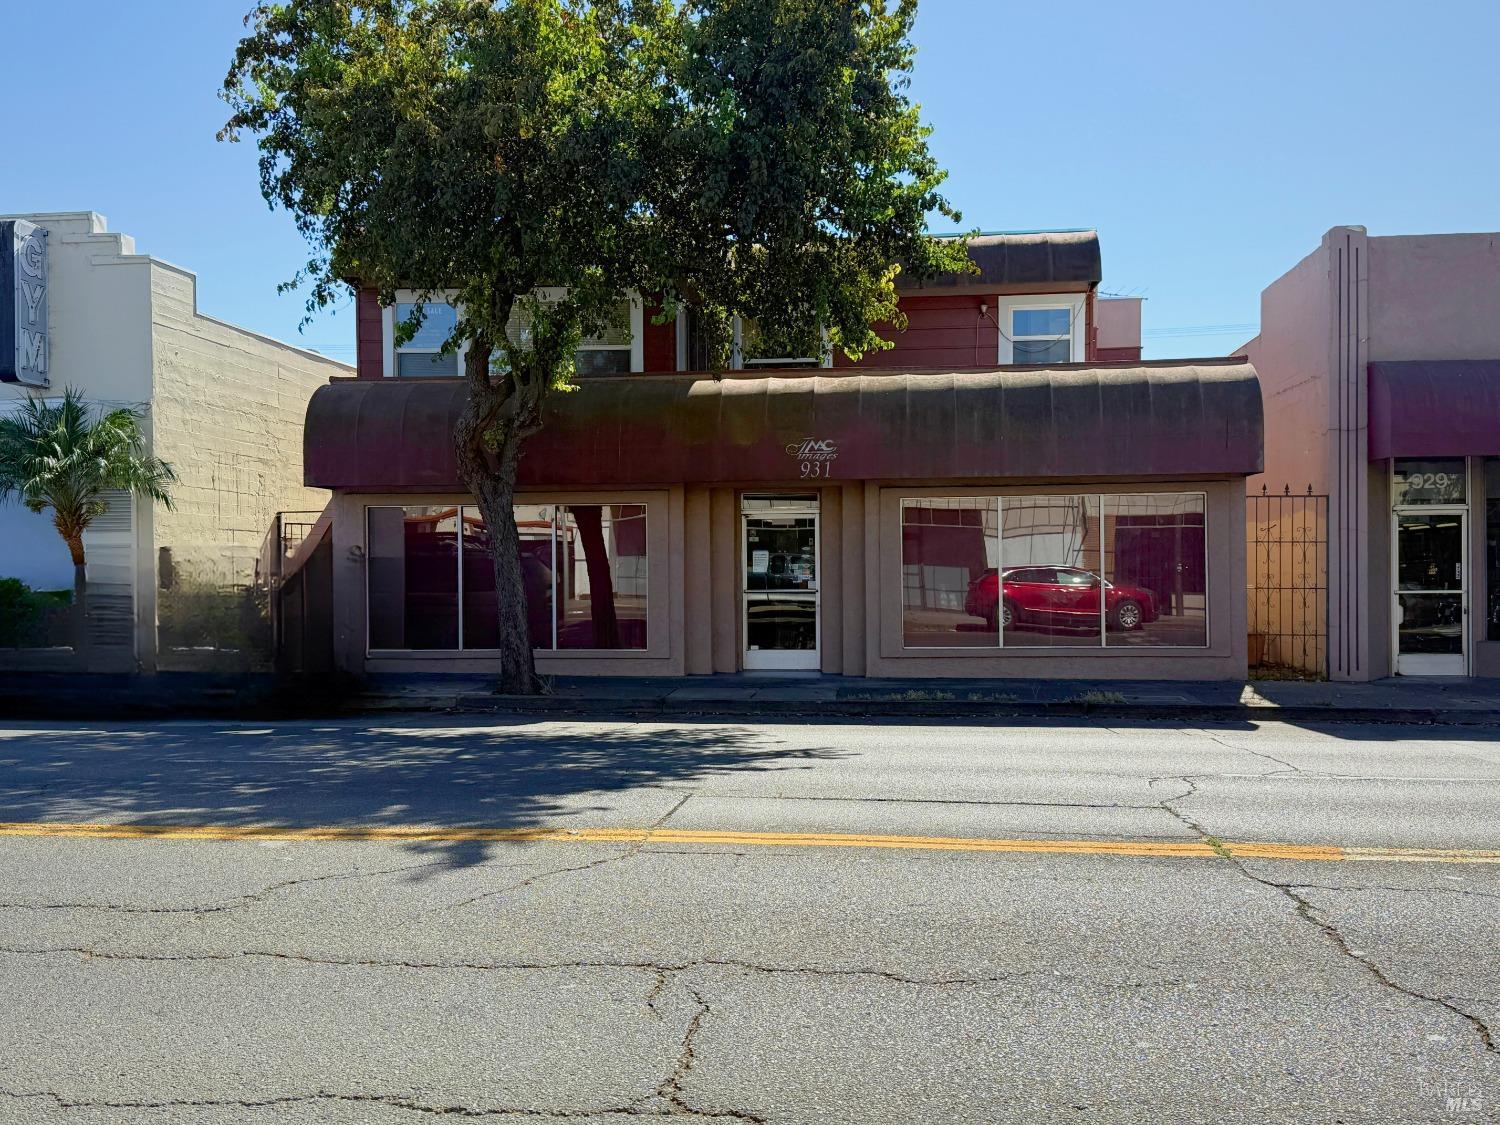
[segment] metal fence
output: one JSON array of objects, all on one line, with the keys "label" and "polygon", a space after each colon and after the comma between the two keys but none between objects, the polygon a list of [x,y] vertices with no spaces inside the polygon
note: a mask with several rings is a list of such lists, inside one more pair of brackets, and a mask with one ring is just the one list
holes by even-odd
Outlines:
[{"label": "metal fence", "polygon": [[1328,497],[1311,491],[1294,494],[1289,484],[1278,494],[1263,485],[1260,493],[1247,496],[1249,664],[1260,675],[1323,679],[1328,675]]}]

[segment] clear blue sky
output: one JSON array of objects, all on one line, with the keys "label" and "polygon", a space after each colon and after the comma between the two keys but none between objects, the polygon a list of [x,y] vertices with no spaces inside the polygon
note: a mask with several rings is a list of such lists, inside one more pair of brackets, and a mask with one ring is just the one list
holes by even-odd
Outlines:
[{"label": "clear blue sky", "polygon": [[[1500,229],[1500,154],[1494,45],[1500,38],[1500,5],[1491,0],[1181,2],[1022,4],[999,0],[924,0],[916,34],[920,52],[914,86],[966,225],[991,230],[1097,226],[1102,236],[1106,290],[1144,294],[1147,356],[1222,355],[1253,334],[1260,289],[1312,249],[1329,225],[1355,222],[1378,234]],[[299,330],[301,298],[275,294],[306,254],[286,215],[269,212],[259,195],[252,146],[214,141],[224,110],[216,94],[251,0],[50,0],[36,17],[50,29],[70,29],[68,50],[7,51],[0,73],[0,104],[8,108],[8,142],[0,151],[0,212],[93,209],[136,238],[139,249],[198,271],[201,308],[216,316],[347,359],[353,355],[353,317],[347,310]]]}]

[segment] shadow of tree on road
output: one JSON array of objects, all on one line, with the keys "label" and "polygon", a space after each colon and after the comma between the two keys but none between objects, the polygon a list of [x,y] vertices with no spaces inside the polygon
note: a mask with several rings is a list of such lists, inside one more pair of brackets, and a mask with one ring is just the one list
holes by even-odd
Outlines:
[{"label": "shadow of tree on road", "polygon": [[[642,828],[665,810],[662,789],[688,789],[712,777],[810,768],[810,762],[842,756],[834,751],[739,726],[574,725],[433,718],[392,722],[233,724],[194,723],[122,724],[80,730],[0,729],[0,821],[303,827],[405,826],[519,828],[535,826],[580,827],[597,823]],[[482,862],[489,848],[478,842],[427,842],[410,845],[457,868]]]}]

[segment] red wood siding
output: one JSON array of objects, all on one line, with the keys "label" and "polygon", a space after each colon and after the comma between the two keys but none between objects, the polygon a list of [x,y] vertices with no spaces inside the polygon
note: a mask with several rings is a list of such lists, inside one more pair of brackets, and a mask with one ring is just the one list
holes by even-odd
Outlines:
[{"label": "red wood siding", "polygon": [[1097,349],[1096,361],[1102,363],[1131,362],[1139,362],[1141,358],[1141,347],[1102,347]]},{"label": "red wood siding", "polygon": [[[892,349],[867,353],[856,366],[839,355],[835,355],[835,366],[877,368],[921,367],[952,368],[994,366],[997,362],[999,339],[995,316],[997,297],[980,295],[903,295],[901,304],[908,320],[907,330],[898,334],[886,326],[876,330],[895,345]],[[981,316],[980,305],[986,303],[990,307],[987,315]]]},{"label": "red wood siding", "polygon": [[384,370],[383,341],[383,313],[379,303],[377,289],[361,288],[356,292],[356,371],[357,377],[364,379],[382,379]]},{"label": "red wood siding", "polygon": [[669,320],[661,324],[653,324],[653,319],[661,314],[662,308],[661,303],[647,300],[644,306],[643,345],[643,371],[656,373],[675,372],[677,368],[677,337],[675,320]]}]

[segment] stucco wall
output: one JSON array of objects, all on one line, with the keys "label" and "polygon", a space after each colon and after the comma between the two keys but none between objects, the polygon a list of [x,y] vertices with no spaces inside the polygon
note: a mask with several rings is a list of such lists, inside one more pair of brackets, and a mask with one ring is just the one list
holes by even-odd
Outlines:
[{"label": "stucco wall", "polygon": [[[163,650],[157,658],[161,667],[200,666],[204,663],[263,664],[268,657],[257,621],[262,611],[248,602],[257,557],[277,510],[322,511],[329,493],[302,484],[302,431],[308,399],[330,376],[351,374],[347,366],[207,317],[197,311],[194,274],[156,261],[150,275],[152,348],[155,374],[153,416],[155,451],[177,469],[173,509],[153,512],[155,580],[146,601],[156,598]],[[162,548],[170,550],[171,575],[162,583]]]},{"label": "stucco wall", "polygon": [[1372,361],[1483,359],[1500,358],[1500,234],[1458,234],[1370,237],[1368,241],[1370,260],[1370,293],[1369,356]]},{"label": "stucco wall", "polygon": [[1251,491],[1259,491],[1262,485],[1279,492],[1288,484],[1298,493],[1311,484],[1314,492],[1328,492],[1328,346],[1331,329],[1326,253],[1321,249],[1309,255],[1261,292],[1261,333],[1233,354],[1249,357],[1261,381],[1265,415],[1265,472],[1247,482]]}]

